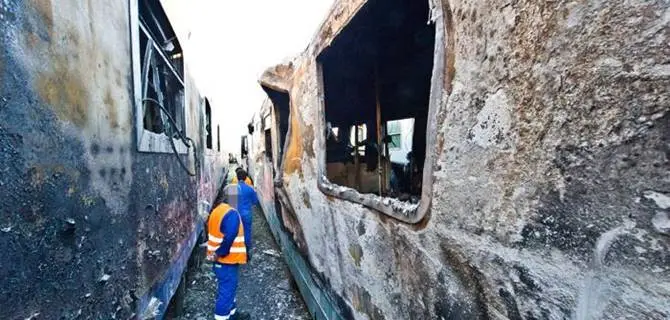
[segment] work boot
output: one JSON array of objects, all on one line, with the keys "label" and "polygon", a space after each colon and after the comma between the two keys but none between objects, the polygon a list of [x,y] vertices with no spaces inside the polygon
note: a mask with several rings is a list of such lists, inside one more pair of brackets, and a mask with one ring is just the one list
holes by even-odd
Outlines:
[{"label": "work boot", "polygon": [[249,314],[245,312],[236,312],[231,318],[231,320],[250,320],[251,318],[250,314]]}]

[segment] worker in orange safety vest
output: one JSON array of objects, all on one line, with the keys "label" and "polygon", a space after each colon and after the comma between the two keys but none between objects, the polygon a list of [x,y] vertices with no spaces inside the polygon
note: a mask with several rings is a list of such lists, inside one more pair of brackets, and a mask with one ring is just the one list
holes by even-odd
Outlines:
[{"label": "worker in orange safety vest", "polygon": [[[236,175],[232,177],[231,184],[237,184],[238,182],[239,181],[237,176],[239,175],[240,171],[245,171],[246,174],[246,172],[243,168],[239,167],[234,171],[236,171]],[[252,179],[247,175],[244,181],[248,186],[252,186],[254,185]]]},{"label": "worker in orange safety vest", "polygon": [[217,205],[210,214],[207,225],[208,231],[207,254],[207,260],[213,262],[213,269],[218,282],[218,292],[215,307],[215,320],[228,320],[249,319],[250,315],[236,310],[235,298],[239,274],[239,265],[247,263],[247,249],[245,244],[244,229],[240,215],[234,208],[237,198],[237,186],[229,185],[222,189],[217,197]]}]

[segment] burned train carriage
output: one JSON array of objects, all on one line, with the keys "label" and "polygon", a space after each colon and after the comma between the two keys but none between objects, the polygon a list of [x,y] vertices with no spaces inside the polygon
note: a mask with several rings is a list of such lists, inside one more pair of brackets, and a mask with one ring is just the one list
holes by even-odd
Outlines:
[{"label": "burned train carriage", "polygon": [[220,144],[213,134],[215,111],[194,86],[178,39],[159,1],[5,1],[0,4],[0,35],[3,49],[0,53],[0,200],[0,253],[0,319],[72,319],[78,317],[102,319],[124,319],[149,313],[162,315],[179,284],[202,224],[198,211],[206,212],[223,178]]},{"label": "burned train carriage", "polygon": [[670,317],[670,270],[668,212],[670,206],[669,115],[670,104],[667,35],[669,6],[659,2],[603,2],[483,1],[338,0],[306,51],[291,61],[266,70],[260,81],[269,98],[250,124],[250,134],[243,146],[267,216],[311,312],[319,318],[392,319],[665,319]]}]

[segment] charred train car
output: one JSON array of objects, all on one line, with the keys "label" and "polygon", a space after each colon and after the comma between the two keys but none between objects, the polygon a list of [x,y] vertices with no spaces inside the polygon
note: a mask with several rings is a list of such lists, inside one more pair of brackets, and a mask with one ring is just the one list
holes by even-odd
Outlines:
[{"label": "charred train car", "polygon": [[311,311],[319,318],[388,319],[665,319],[670,317],[670,220],[669,121],[670,91],[668,36],[670,7],[663,1],[557,1],[337,0],[309,47],[295,59],[266,70],[259,82],[269,97],[251,123],[248,141],[250,169],[262,196],[263,207]]},{"label": "charred train car", "polygon": [[178,39],[159,1],[27,1],[0,1],[0,86],[0,227],[0,253],[0,319],[116,319],[143,318],[149,313],[161,317],[178,286],[202,225],[198,212],[207,212],[221,182],[226,159],[217,148],[219,138],[212,135],[216,113],[195,86]]}]

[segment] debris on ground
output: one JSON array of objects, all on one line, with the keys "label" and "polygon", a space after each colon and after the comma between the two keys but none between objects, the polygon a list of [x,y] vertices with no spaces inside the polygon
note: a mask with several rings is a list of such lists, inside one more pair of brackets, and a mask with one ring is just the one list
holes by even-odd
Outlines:
[{"label": "debris on ground", "polygon": [[[264,253],[253,255],[251,262],[241,268],[237,299],[238,310],[249,313],[254,320],[264,320],[285,319],[306,320],[311,318],[283,259],[276,259],[281,258],[281,254],[273,238],[264,216],[259,210],[254,210],[253,223],[253,239],[254,247],[251,252]],[[211,264],[203,263],[188,277],[188,285],[185,296],[184,307],[180,317],[175,317],[176,320],[203,320],[212,318],[217,287],[217,283],[213,273]]]},{"label": "debris on ground", "polygon": [[140,317],[141,320],[151,319],[155,318],[159,313],[159,307],[161,306],[162,302],[158,299],[156,297],[152,297],[145,311]]},{"label": "debris on ground", "polygon": [[280,253],[275,250],[270,249],[262,251],[264,254],[279,258],[280,257],[281,257]]},{"label": "debris on ground", "polygon": [[40,314],[41,313],[37,312],[35,313],[30,316],[24,319],[27,320],[32,320],[37,318]]},{"label": "debris on ground", "polygon": [[277,288],[288,291],[292,290],[290,280],[288,279],[283,279],[277,286]]},{"label": "debris on ground", "polygon": [[111,277],[112,276],[108,274],[104,274],[100,277],[99,281],[100,283],[104,283],[108,281]]}]

